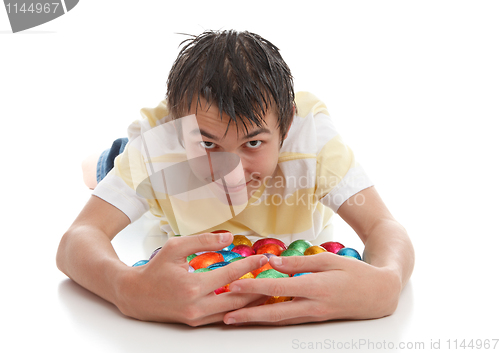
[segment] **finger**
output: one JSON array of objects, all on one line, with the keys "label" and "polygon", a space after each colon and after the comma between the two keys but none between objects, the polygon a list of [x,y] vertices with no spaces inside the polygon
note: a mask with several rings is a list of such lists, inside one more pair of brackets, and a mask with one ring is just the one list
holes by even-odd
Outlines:
[{"label": "finger", "polygon": [[268,298],[259,294],[246,294],[226,292],[218,295],[214,294],[212,298],[208,298],[210,304],[206,307],[211,307],[213,311],[216,307],[217,312],[221,312],[225,314],[231,311],[239,310],[240,309],[265,302]]},{"label": "finger", "polygon": [[[347,264],[352,264],[354,259],[347,258],[342,256],[327,252],[316,254],[317,255],[278,257],[271,257],[270,262],[271,266],[280,272],[290,274],[309,272],[319,272],[333,270],[341,270],[345,269]],[[360,263],[363,261],[356,260]]]},{"label": "finger", "polygon": [[200,251],[218,251],[231,244],[233,240],[233,235],[230,233],[221,233],[217,234],[209,233],[203,233],[203,234],[180,237],[174,237],[169,239],[164,246],[156,256],[165,257],[176,263],[185,264],[187,256]]},{"label": "finger", "polygon": [[229,324],[244,324],[257,323],[261,324],[265,323],[270,324],[280,324],[305,322],[306,320],[313,321],[322,321],[321,315],[314,316],[314,313],[322,314],[320,310],[314,308],[313,301],[300,298],[293,299],[295,300],[269,305],[265,305],[248,308],[244,308],[229,313],[224,316],[224,323]]},{"label": "finger", "polygon": [[324,276],[320,273],[314,273],[294,278],[276,278],[278,279],[267,278],[236,281],[229,286],[229,291],[236,293],[249,293],[260,294],[268,296],[306,297],[311,297],[315,296],[318,285],[324,280]]},{"label": "finger", "polygon": [[243,308],[249,304],[255,302],[262,297],[258,295],[248,294],[237,294],[225,293],[221,295],[215,295],[213,292],[212,295],[207,296],[199,301],[198,305],[195,306],[185,312],[180,320],[191,326],[199,326],[223,321],[223,318],[228,312]]},{"label": "finger", "polygon": [[229,284],[239,279],[246,274],[263,266],[268,262],[268,258],[264,255],[254,255],[232,263],[228,265],[209,272],[199,273],[192,275],[199,275],[201,284],[206,289],[207,293],[211,292],[224,285]]},{"label": "finger", "polygon": [[235,323],[234,326],[257,326],[255,325],[264,326],[281,326],[290,325],[320,321],[326,321],[324,320],[318,320],[314,318],[310,317],[299,317],[293,319],[280,321],[276,322],[260,322],[258,321],[242,323]]}]

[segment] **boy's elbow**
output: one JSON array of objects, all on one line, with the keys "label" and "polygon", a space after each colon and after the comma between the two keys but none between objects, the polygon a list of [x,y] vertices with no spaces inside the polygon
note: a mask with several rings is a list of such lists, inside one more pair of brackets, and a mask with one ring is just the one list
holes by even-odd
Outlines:
[{"label": "boy's elbow", "polygon": [[59,270],[67,275],[66,270],[67,247],[68,237],[69,235],[67,231],[61,239],[56,255],[56,265]]}]

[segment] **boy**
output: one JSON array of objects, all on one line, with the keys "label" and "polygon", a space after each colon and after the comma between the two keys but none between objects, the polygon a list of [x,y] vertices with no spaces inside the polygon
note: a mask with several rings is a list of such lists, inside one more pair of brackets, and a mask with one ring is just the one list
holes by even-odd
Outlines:
[{"label": "boy", "polygon": [[[115,161],[114,168],[97,186],[89,201],[61,241],[57,256],[58,268],[81,285],[117,306],[123,314],[142,320],[185,323],[194,326],[223,321],[227,324],[266,324],[279,325],[338,319],[369,319],[390,315],[396,309],[400,292],[410,277],[414,262],[413,248],[404,228],[394,220],[367,177],[333,127],[325,106],[315,97],[306,93],[294,95],[291,72],[273,44],[257,35],[246,32],[225,31],[204,33],[187,41],[170,71],[166,99],[157,108],[141,110],[144,118],[129,127],[130,141],[123,152]],[[233,234],[245,234],[253,241],[263,237],[278,237],[288,244],[295,239],[307,239],[318,245],[331,239],[329,223],[335,211],[355,230],[365,244],[364,263],[325,252],[314,256],[271,258],[270,265],[283,273],[314,272],[297,278],[238,280],[243,275],[264,265],[268,260],[264,255],[252,256],[208,273],[188,273],[187,256],[199,251],[219,250],[232,243]],[[149,210],[159,218],[162,229],[170,235],[179,234],[190,236],[172,237],[146,266],[129,267],[120,262],[111,245],[114,235]],[[259,306],[269,296],[291,296],[292,301],[271,305]],[[215,295],[214,290],[231,282],[229,294]],[[216,229],[228,229],[231,233],[210,234]]]}]

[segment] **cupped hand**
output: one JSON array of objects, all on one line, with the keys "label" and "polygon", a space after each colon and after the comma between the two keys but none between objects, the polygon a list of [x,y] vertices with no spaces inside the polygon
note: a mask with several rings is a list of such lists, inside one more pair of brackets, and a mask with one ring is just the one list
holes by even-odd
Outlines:
[{"label": "cupped hand", "polygon": [[308,272],[312,273],[296,277],[272,279],[245,279],[234,282],[229,287],[232,293],[251,294],[260,294],[268,296],[281,296],[294,297],[294,300],[272,304],[239,309],[224,316],[224,323],[229,324],[247,324],[280,325],[293,324],[340,319],[363,319],[378,318],[392,314],[396,308],[401,288],[401,282],[395,271],[385,268],[378,268],[361,261],[325,252],[316,255],[287,257],[273,257],[270,261],[271,266],[281,272],[289,274]]},{"label": "cupped hand", "polygon": [[148,264],[138,267],[127,268],[120,282],[118,295],[120,299],[117,305],[123,314],[145,321],[174,322],[184,323],[193,326],[198,326],[221,321],[226,313],[250,305],[263,296],[259,294],[233,293],[214,294],[215,290],[238,279],[247,273],[262,266],[268,261],[266,256],[262,255],[249,257],[213,271],[201,273],[189,273],[186,257],[196,252],[203,251],[218,251],[232,243],[233,236],[229,233],[214,234],[208,233],[197,235],[171,238]]}]

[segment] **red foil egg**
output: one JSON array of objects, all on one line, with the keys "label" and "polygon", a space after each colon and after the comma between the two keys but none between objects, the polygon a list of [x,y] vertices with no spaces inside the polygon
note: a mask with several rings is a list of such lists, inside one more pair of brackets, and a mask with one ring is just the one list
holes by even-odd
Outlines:
[{"label": "red foil egg", "polygon": [[221,233],[231,233],[230,231],[224,230],[217,230],[210,232],[216,234]]},{"label": "red foil egg", "polygon": [[280,240],[275,238],[265,238],[257,241],[253,244],[253,248],[255,252],[262,246],[267,244],[272,243],[276,244],[280,246],[285,250],[287,249],[286,245]]},{"label": "red foil egg", "polygon": [[336,254],[340,249],[344,248],[344,245],[338,242],[329,241],[322,244],[320,245],[328,251]]},{"label": "red foil egg", "polygon": [[219,262],[223,262],[225,260],[224,259],[223,255],[215,252],[207,252],[197,256],[190,261],[189,264],[191,266],[196,270],[200,268],[205,268],[212,264]]},{"label": "red foil egg", "polygon": [[277,256],[279,256],[285,249],[279,245],[275,243],[269,243],[259,247],[256,252],[256,254],[262,254],[266,253],[273,254]]},{"label": "red foil egg", "polygon": [[240,245],[236,245],[233,249],[232,247],[231,251],[239,254],[243,256],[243,257],[247,257],[255,254],[253,248],[247,245],[242,244]]},{"label": "red foil egg", "polygon": [[216,295],[227,292],[230,292],[229,288],[229,284],[226,285],[221,287],[215,290],[214,292]]}]

